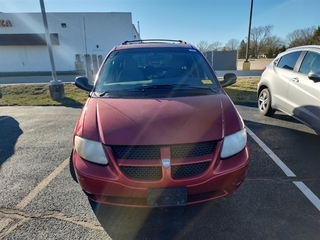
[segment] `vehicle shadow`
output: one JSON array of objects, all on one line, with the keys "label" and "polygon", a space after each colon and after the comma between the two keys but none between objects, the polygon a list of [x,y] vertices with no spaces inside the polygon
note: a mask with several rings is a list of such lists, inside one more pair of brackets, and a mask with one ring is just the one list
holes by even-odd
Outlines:
[{"label": "vehicle shadow", "polygon": [[[302,147],[302,146],[306,145],[311,146],[309,145],[314,145],[317,147],[313,150],[320,151],[319,145],[320,141],[320,136],[311,128],[300,122],[294,118],[290,116],[280,113],[279,114],[275,113],[272,117],[267,117],[271,120],[278,120],[284,122],[280,124],[283,126],[277,125],[264,123],[248,120],[244,120],[245,125],[251,129],[255,134],[259,136],[263,136],[264,141],[276,142],[277,144],[282,143],[288,147],[292,144],[298,144],[300,149],[307,149]],[[295,124],[302,126],[305,130],[295,128]],[[289,138],[290,142],[287,142]],[[302,142],[301,139],[305,139]]]},{"label": "vehicle shadow", "polygon": [[[278,119],[279,120],[288,122],[293,123],[301,123],[296,119],[279,111],[276,111],[270,118]],[[267,115],[266,117],[268,117]]]},{"label": "vehicle shadow", "polygon": [[[247,120],[244,121],[246,126],[272,150],[297,176],[311,178],[320,178],[320,163],[319,159],[320,153],[320,136],[310,128],[291,117],[279,114],[276,118],[286,123],[281,123],[282,126]],[[257,166],[258,167],[261,162],[251,161],[251,167]],[[301,125],[302,129],[296,128],[296,124]],[[250,146],[251,150],[255,149],[253,145]],[[271,171],[269,175],[273,174]]]},{"label": "vehicle shadow", "polygon": [[81,108],[83,105],[84,104],[74,99],[67,97],[66,97],[62,99],[56,99],[55,101],[59,102],[61,105],[62,106],[74,108]]},{"label": "vehicle shadow", "polygon": [[15,153],[15,146],[17,141],[19,137],[23,132],[20,128],[19,126],[19,122],[17,121],[13,118],[9,116],[0,116],[0,166]]},{"label": "vehicle shadow", "polygon": [[[205,203],[201,203],[189,206],[179,207],[153,208],[138,208],[104,205],[89,201],[90,204],[98,220],[103,228],[112,239],[184,239],[188,238],[188,232],[199,226],[203,216],[207,214],[207,209],[209,206]],[[219,200],[209,203],[212,209],[212,204],[219,205]]]}]

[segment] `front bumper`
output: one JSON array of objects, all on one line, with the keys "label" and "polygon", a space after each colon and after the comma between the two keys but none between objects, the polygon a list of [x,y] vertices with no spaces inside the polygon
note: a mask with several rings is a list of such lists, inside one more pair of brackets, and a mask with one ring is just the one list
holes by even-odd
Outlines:
[{"label": "front bumper", "polygon": [[117,164],[114,163],[114,159],[106,166],[94,164],[84,160],[74,151],[73,156],[73,163],[78,181],[85,194],[92,200],[96,202],[107,204],[123,206],[142,207],[148,207],[147,194],[148,189],[161,189],[186,187],[187,191],[187,205],[211,200],[228,195],[237,190],[244,180],[247,172],[250,157],[247,147],[239,153],[227,159],[223,160],[218,159],[217,156],[211,156],[210,163],[206,170],[202,173],[192,177],[177,179],[172,178],[171,167],[167,168],[161,167],[162,175],[161,179],[155,180],[143,180],[131,179],[124,175]]}]

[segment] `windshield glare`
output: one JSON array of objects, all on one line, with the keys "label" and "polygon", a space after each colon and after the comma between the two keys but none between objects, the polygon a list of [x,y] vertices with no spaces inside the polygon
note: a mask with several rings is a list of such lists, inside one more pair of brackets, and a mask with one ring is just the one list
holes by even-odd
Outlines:
[{"label": "windshield glare", "polygon": [[95,92],[102,93],[107,91],[135,89],[141,87],[157,85],[173,85],[179,89],[179,85],[197,87],[205,87],[215,89],[218,87],[217,80],[210,67],[200,52],[193,49],[174,49],[170,48],[158,49],[147,48],[145,49],[132,49],[115,51],[110,54],[100,72],[95,85]]}]

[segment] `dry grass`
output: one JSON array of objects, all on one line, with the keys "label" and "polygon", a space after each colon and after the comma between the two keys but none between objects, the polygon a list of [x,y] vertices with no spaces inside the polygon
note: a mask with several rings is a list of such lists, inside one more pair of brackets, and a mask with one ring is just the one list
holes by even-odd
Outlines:
[{"label": "dry grass", "polygon": [[0,100],[0,106],[73,106],[80,105],[84,103],[87,97],[87,93],[79,89],[73,84],[69,83],[70,84],[64,84],[65,98],[60,100],[55,100],[51,99],[49,91],[49,84],[33,84],[11,85],[5,85],[1,87],[3,96]]},{"label": "dry grass", "polygon": [[235,104],[246,104],[244,103],[252,104],[257,102],[257,85],[259,81],[260,77],[250,77],[248,78],[242,78],[238,79],[236,83],[230,86],[225,88],[225,90]]}]

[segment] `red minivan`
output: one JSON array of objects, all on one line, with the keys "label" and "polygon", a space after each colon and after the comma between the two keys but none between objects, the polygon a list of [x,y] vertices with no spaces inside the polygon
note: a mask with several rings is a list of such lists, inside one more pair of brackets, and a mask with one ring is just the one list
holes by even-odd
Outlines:
[{"label": "red minivan", "polygon": [[73,149],[70,161],[71,174],[91,201],[104,204],[138,207],[154,207],[183,206],[215,199],[232,193],[244,182],[249,162],[249,152],[247,146],[247,134],[243,120],[222,87],[235,83],[237,76],[229,72],[220,83],[213,70],[201,52],[192,45],[179,40],[135,40],[122,43],[111,50],[101,66],[93,85],[89,84],[86,77],[77,77],[75,83],[78,87],[90,93],[75,126],[73,140]]}]

